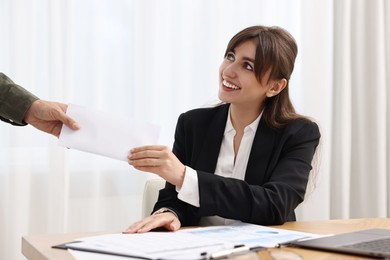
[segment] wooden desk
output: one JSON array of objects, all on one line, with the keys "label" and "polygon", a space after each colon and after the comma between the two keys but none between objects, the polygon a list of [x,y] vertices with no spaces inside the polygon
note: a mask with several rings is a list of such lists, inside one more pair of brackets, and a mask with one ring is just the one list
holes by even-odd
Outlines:
[{"label": "wooden desk", "polygon": [[[94,233],[83,233],[61,234],[31,235],[22,237],[22,252],[25,257],[30,260],[40,260],[44,259],[57,260],[74,260],[74,258],[65,250],[51,248],[51,246],[71,241],[81,237],[100,235],[101,234],[116,233],[114,232],[98,232]],[[288,222],[283,225],[272,227],[312,233],[320,234],[341,233],[366,229],[371,228],[390,228],[390,218],[370,218],[366,219],[337,220],[321,221]],[[300,256],[304,259],[371,259],[367,258],[348,255],[297,248],[284,247],[282,248],[274,248],[259,252],[262,260],[278,259],[277,257],[278,253],[285,253],[292,252]]]}]

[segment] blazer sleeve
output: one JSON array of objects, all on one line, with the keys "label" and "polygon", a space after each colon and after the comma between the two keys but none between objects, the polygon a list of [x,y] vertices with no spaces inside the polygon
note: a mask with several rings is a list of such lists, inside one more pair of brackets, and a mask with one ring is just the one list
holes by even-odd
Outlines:
[{"label": "blazer sleeve", "polygon": [[[180,221],[182,226],[194,226],[198,224],[200,218],[197,214],[198,208],[179,200],[177,196],[176,187],[168,182],[166,182],[165,188],[160,190],[158,200],[154,207],[153,212],[161,208],[168,208],[174,211],[177,215]],[[187,160],[187,155],[186,151],[190,149],[191,144],[185,141],[185,135],[187,134],[191,135],[191,133],[185,133],[184,128],[184,114],[181,114],[178,120],[176,127],[175,135],[175,139],[173,147],[173,152],[182,163],[186,164]]]},{"label": "blazer sleeve", "polygon": [[[240,220],[245,222],[263,225],[272,225],[281,224],[287,221],[295,221],[295,216],[294,209],[303,201],[310,172],[312,168],[311,163],[317,146],[319,142],[320,135],[318,127],[315,123],[307,121],[304,124],[300,123],[289,128],[278,138],[269,161],[266,173],[258,172],[256,178],[256,169],[252,169],[254,173],[249,179],[247,175],[245,181],[217,176],[206,172],[198,171],[200,202],[200,206],[198,214],[202,216],[211,216],[216,215],[226,218]],[[250,158],[253,160],[261,160],[261,158]]]},{"label": "blazer sleeve", "polygon": [[12,80],[2,73],[0,73],[0,119],[5,122],[15,125],[23,126],[27,124],[23,120],[26,112],[34,101],[38,100],[38,98],[23,88],[15,84]]}]

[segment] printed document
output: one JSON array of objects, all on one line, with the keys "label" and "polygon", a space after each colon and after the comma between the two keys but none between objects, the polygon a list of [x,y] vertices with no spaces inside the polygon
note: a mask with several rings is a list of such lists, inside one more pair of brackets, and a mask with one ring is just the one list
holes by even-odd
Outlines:
[{"label": "printed document", "polygon": [[88,252],[108,254],[116,256],[125,256],[146,259],[207,259],[208,256],[219,251],[235,248],[241,246],[245,246],[249,248],[270,247],[275,247],[281,244],[301,239],[317,237],[317,235],[306,233],[273,228],[240,222],[237,222],[231,225],[184,229],[174,232],[150,232],[139,234],[114,234],[76,239],[80,242],[75,242],[66,244],[67,248],[75,250],[90,251]]}]

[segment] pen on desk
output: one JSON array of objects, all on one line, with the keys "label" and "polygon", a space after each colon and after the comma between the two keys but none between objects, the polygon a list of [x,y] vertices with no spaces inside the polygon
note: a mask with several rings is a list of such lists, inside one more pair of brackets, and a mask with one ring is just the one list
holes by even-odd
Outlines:
[{"label": "pen on desk", "polygon": [[266,249],[266,247],[258,246],[256,247],[252,247],[251,246],[250,251],[256,252],[261,251]]},{"label": "pen on desk", "polygon": [[[234,248],[211,253],[209,258],[212,259],[218,259],[225,258],[231,255],[235,254],[239,254],[252,251],[257,252],[255,251],[260,251],[266,248],[262,247],[250,247],[243,245],[238,245],[240,246],[235,246]],[[206,256],[208,254],[206,253],[202,253],[202,256]]]}]

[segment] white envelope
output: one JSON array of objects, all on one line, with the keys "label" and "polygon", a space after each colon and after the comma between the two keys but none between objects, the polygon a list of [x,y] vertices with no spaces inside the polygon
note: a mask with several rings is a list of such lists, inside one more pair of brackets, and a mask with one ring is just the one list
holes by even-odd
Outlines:
[{"label": "white envelope", "polygon": [[160,127],[150,123],[139,120],[132,119],[115,115],[110,115],[103,112],[68,103],[67,114],[78,122],[80,129],[76,131],[71,130],[67,126],[63,125],[59,138],[58,144],[62,146],[96,154],[120,160],[127,161],[127,156],[130,149],[135,147],[147,145],[153,145],[157,144],[159,135]]}]

